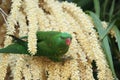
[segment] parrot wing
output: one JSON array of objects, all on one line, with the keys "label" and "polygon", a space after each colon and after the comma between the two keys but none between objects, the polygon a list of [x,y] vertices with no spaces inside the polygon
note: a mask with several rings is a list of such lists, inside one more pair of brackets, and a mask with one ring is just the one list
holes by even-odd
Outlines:
[{"label": "parrot wing", "polygon": [[45,56],[51,60],[55,62],[60,62],[64,60],[59,56],[57,54],[55,50],[53,48],[52,50],[50,46],[48,46],[48,43],[47,45],[45,41],[42,41],[38,43],[37,46],[37,51],[38,49],[37,54],[34,55],[37,56]]},{"label": "parrot wing", "polygon": [[53,37],[58,34],[60,34],[60,32],[56,31],[38,31],[36,35],[37,35],[38,42],[49,40]]},{"label": "parrot wing", "polygon": [[[44,41],[48,40],[49,42],[50,40],[50,39],[56,35],[61,33],[62,32],[54,31],[37,31],[36,35],[37,37],[37,41],[38,43]],[[19,37],[21,38],[17,39],[15,36],[11,35],[10,36],[12,37],[16,40],[20,42],[24,42],[20,40],[24,39],[28,39],[28,36]]]},{"label": "parrot wing", "polygon": [[35,55],[40,56],[53,56],[52,52],[53,54],[53,52],[49,46],[47,45],[45,41],[40,41],[42,42],[38,42],[37,45],[37,54]]}]

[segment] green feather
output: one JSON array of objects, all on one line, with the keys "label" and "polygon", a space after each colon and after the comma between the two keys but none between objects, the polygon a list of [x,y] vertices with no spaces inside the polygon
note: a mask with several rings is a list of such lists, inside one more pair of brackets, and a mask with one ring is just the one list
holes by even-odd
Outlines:
[{"label": "green feather", "polygon": [[[70,39],[71,41],[72,37],[70,34],[66,33],[59,32],[55,31],[39,31],[36,33],[37,37],[37,54],[36,52],[35,56],[45,56],[49,58],[54,61],[61,61],[62,58],[61,57],[68,51],[69,45],[66,44],[66,40],[69,39]],[[0,49],[0,53],[7,53],[22,54],[29,54],[27,45],[29,43],[26,41],[21,40],[25,38],[27,39],[29,37],[25,36],[21,38],[18,38],[12,35],[8,35],[11,36],[14,40],[12,44],[7,46],[7,47]]]},{"label": "green feather", "polygon": [[17,43],[12,43],[12,44],[4,48],[0,49],[0,53],[10,53],[17,54],[15,53],[22,54],[25,53],[23,54],[28,54],[27,50],[25,49],[27,48]]}]

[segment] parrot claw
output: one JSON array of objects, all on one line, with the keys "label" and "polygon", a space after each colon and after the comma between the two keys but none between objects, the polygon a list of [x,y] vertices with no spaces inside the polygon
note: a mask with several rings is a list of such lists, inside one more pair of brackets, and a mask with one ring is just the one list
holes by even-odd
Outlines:
[{"label": "parrot claw", "polygon": [[63,60],[61,58],[55,57],[49,57],[49,59],[55,62],[61,62]]},{"label": "parrot claw", "polygon": [[70,56],[65,56],[61,57],[50,57],[48,58],[55,62],[61,62],[65,63],[66,61],[71,60],[74,58]]},{"label": "parrot claw", "polygon": [[73,59],[73,57],[71,56],[64,56],[61,58],[62,62],[61,60],[62,64],[63,66],[67,60],[68,61],[69,61]]},{"label": "parrot claw", "polygon": [[63,61],[72,60],[74,58],[71,56],[63,56],[62,59]]}]

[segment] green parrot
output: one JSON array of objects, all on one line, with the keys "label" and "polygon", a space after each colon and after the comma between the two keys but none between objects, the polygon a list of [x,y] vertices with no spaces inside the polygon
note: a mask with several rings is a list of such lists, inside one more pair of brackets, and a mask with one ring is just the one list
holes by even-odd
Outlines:
[{"label": "green parrot", "polygon": [[[61,61],[65,58],[63,58],[64,54],[68,51],[72,38],[71,34],[65,33],[64,31],[64,33],[56,31],[39,31],[36,33],[37,39],[37,53],[33,56],[45,56],[52,60],[52,61],[59,62],[57,61]],[[4,48],[0,49],[0,53],[6,53],[21,54],[26,54],[30,55],[29,51],[28,50],[28,42],[22,39],[26,39],[29,37],[27,36],[23,36],[25,37],[18,38],[12,35],[8,35],[11,36],[13,39],[13,43]]]}]

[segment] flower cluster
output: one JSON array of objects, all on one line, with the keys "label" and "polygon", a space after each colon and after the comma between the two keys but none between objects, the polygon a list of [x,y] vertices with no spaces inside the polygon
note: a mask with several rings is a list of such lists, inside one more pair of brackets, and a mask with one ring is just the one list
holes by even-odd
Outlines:
[{"label": "flower cluster", "polygon": [[[11,77],[15,80],[22,80],[20,79],[31,80],[29,79],[38,80],[66,80],[70,79],[71,80],[94,80],[92,64],[93,60],[96,62],[97,70],[97,78],[100,80],[113,80],[113,78],[111,70],[110,70],[108,65],[104,54],[100,46],[100,42],[99,42],[97,33],[94,29],[94,27],[92,19],[86,14],[85,14],[81,8],[76,6],[76,4],[65,2],[60,2],[56,0],[12,0],[11,8],[8,18],[7,16],[7,21],[6,34],[10,34],[20,36],[18,37],[24,36],[28,36],[28,51],[32,54],[30,55],[35,55],[35,54],[37,50],[37,42],[36,33],[38,30],[45,31],[56,31],[67,32],[71,34],[73,38],[69,50],[65,55],[68,56],[72,56],[73,58],[72,60],[68,60],[63,63],[58,63],[51,61],[48,59],[44,57],[40,57],[24,55],[15,55],[17,54],[12,55],[12,54],[8,55],[4,54],[0,54],[0,79],[3,80],[7,77],[5,76]],[[10,36],[6,36],[4,43],[5,44],[4,46],[10,45],[12,40]],[[8,74],[7,73],[9,72],[7,68],[9,67],[11,72],[12,73]],[[18,30],[19,32],[16,31]]]}]

